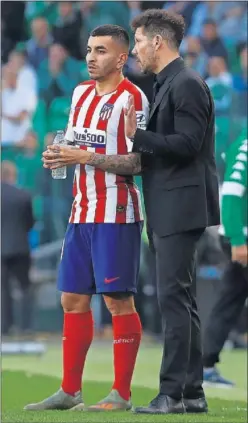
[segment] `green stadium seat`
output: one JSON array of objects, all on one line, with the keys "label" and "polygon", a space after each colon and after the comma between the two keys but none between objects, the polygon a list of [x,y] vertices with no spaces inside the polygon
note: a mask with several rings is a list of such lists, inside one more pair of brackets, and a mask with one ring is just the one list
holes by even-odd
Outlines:
[{"label": "green stadium seat", "polygon": [[1,149],[1,162],[4,161],[10,161],[15,162],[16,157],[19,151],[17,148],[9,146],[2,146]]},{"label": "green stadium seat", "polygon": [[240,62],[239,58],[237,54],[237,47],[235,43],[231,40],[225,40],[225,46],[227,50],[228,56],[228,62],[229,71],[234,74],[236,74],[240,72],[241,70]]},{"label": "green stadium seat", "polygon": [[57,97],[52,101],[50,106],[48,110],[48,132],[52,132],[66,128],[68,122],[69,112],[70,112],[71,98],[63,97]]},{"label": "green stadium seat", "polygon": [[33,116],[33,123],[32,121],[33,130],[37,133],[38,141],[41,148],[43,146],[44,138],[47,132],[47,113],[45,101],[40,99],[37,106],[36,110]]},{"label": "green stadium seat", "polygon": [[81,70],[80,68],[82,78],[82,82],[85,81],[86,81],[90,78],[89,77],[86,61],[82,61],[80,62],[81,64]]}]

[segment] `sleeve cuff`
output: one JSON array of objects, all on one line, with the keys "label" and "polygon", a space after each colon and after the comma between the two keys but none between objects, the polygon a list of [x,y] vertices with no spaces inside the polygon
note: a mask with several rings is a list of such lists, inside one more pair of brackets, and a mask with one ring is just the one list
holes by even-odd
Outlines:
[{"label": "sleeve cuff", "polygon": [[150,154],[154,154],[154,152],[152,148],[150,147],[148,142],[146,142],[148,134],[143,129],[137,128],[136,132],[133,139],[133,150],[131,151],[138,153]]},{"label": "sleeve cuff", "polygon": [[230,238],[230,242],[232,246],[241,246],[246,244],[247,242],[247,241],[244,235],[242,234],[238,235],[235,236],[231,237]]}]

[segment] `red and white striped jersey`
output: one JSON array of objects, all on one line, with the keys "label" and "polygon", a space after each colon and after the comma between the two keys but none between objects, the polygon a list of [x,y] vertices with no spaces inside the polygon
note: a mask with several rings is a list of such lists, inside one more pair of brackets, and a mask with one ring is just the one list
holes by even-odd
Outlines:
[{"label": "red and white striped jersey", "polygon": [[[67,130],[65,136],[67,140],[76,142],[81,148],[89,151],[107,155],[127,154],[132,151],[132,143],[125,135],[125,117],[123,109],[127,103],[128,98],[131,93],[134,99],[138,128],[145,129],[149,111],[149,106],[147,98],[141,90],[127,79],[124,79],[114,92],[101,96],[96,94],[94,81],[88,81],[81,84],[76,87],[73,94],[71,110]],[[140,192],[134,183],[132,176],[119,176],[88,165],[76,165],[73,187],[74,200],[69,223],[131,223],[143,220]]]}]

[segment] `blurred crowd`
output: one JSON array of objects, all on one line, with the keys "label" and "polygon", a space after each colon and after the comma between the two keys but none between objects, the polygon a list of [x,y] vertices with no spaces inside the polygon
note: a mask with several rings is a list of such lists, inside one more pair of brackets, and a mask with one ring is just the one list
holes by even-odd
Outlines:
[{"label": "blurred crowd", "polygon": [[[187,63],[204,77],[213,94],[216,110],[216,155],[221,183],[224,166],[223,154],[228,146],[238,135],[242,127],[246,123],[247,105],[247,2],[237,1],[188,1],[184,2],[142,1],[130,1],[106,2],[92,0],[87,2],[57,1],[2,1],[1,7],[2,97],[2,160],[7,160],[15,163],[18,174],[18,184],[32,194],[36,223],[30,237],[31,246],[34,246],[62,238],[66,227],[72,197],[71,186],[73,169],[70,170],[66,181],[53,181],[49,172],[43,170],[41,163],[41,153],[47,144],[52,142],[56,130],[65,128],[67,122],[73,88],[80,82],[88,78],[85,59],[87,40],[91,30],[98,25],[109,23],[121,25],[127,29],[132,39],[129,23],[142,10],[153,7],[163,8],[182,14],[186,22],[186,36],[181,47],[181,54]],[[131,54],[125,69],[125,75],[144,90],[150,100],[153,76],[141,75],[134,59]]]}]

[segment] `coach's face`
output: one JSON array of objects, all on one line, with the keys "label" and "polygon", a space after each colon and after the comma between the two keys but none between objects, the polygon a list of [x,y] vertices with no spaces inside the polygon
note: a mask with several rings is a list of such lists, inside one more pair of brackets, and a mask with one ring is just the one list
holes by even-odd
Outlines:
[{"label": "coach's face", "polygon": [[155,38],[149,38],[144,32],[143,28],[141,27],[136,29],[135,36],[135,45],[132,52],[140,66],[141,70],[145,73],[152,73],[156,67],[156,43]]},{"label": "coach's face", "polygon": [[88,71],[91,79],[96,80],[103,80],[110,75],[117,72],[117,71],[121,71],[128,57],[128,53],[124,51],[122,44],[117,42],[110,36],[100,36],[98,37],[90,37],[88,43],[86,59],[87,63]]}]

